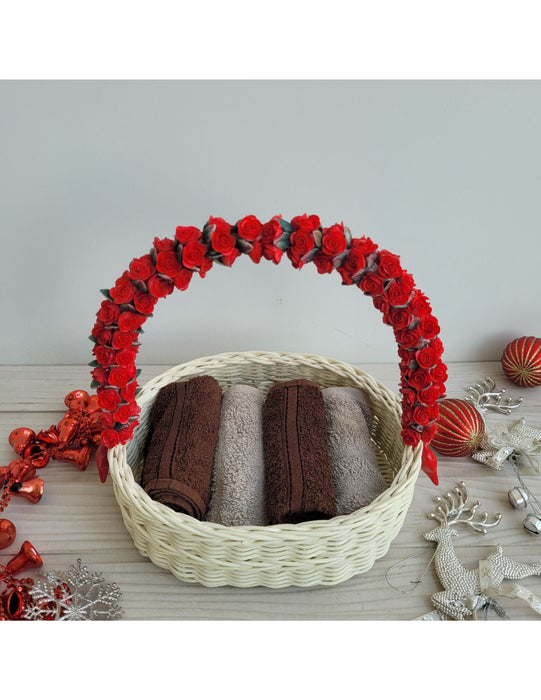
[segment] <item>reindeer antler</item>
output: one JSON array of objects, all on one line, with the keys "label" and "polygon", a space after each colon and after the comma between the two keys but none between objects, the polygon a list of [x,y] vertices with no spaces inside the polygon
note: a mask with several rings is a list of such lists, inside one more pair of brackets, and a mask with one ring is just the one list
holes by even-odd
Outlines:
[{"label": "reindeer antler", "polygon": [[488,528],[496,526],[501,520],[501,514],[497,513],[494,517],[494,522],[488,522],[488,513],[484,512],[477,514],[477,510],[480,505],[480,501],[475,501],[468,504],[468,492],[465,484],[461,480],[452,491],[445,493],[443,497],[438,496],[434,499],[437,505],[433,512],[429,513],[427,517],[435,520],[439,522],[443,525],[449,525],[457,523],[463,523],[468,525],[478,532],[485,534]]},{"label": "reindeer antler", "polygon": [[521,404],[524,398],[520,397],[515,398],[504,396],[507,390],[503,389],[495,391],[495,382],[490,376],[484,380],[467,388],[468,392],[465,396],[465,400],[473,404],[479,411],[483,412],[489,409],[505,414],[510,414],[512,409],[518,408]]}]

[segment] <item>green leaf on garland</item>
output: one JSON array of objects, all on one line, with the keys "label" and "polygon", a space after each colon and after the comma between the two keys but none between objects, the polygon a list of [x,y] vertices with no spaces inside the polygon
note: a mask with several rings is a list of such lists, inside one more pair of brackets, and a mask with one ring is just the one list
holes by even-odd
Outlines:
[{"label": "green leaf on garland", "polygon": [[315,243],[318,248],[321,248],[323,235],[322,231],[319,229],[317,229],[313,231],[313,236]]},{"label": "green leaf on garland", "polygon": [[91,389],[96,389],[100,387],[101,386],[99,382],[97,380],[93,379],[92,380],[90,386]]},{"label": "green leaf on garland", "polygon": [[289,233],[289,234],[293,232],[293,228],[289,222],[283,219],[277,218],[279,219],[277,219],[282,229],[285,233]]},{"label": "green leaf on garland", "polygon": [[96,360],[94,360],[90,362],[87,364],[91,367],[96,367],[100,366],[100,363]]},{"label": "green leaf on garland", "polygon": [[348,248],[349,248],[351,244],[352,238],[351,230],[346,226],[344,226],[344,233],[347,243]]},{"label": "green leaf on garland", "polygon": [[278,248],[283,251],[287,250],[289,246],[290,233],[284,233],[278,239],[274,241],[274,245]]},{"label": "green leaf on garland", "polygon": [[91,342],[95,344],[97,341],[97,340],[94,336],[90,335],[89,334],[88,338]]},{"label": "green leaf on garland", "polygon": [[100,289],[101,294],[107,299],[113,301],[112,297],[111,297],[109,289]]}]

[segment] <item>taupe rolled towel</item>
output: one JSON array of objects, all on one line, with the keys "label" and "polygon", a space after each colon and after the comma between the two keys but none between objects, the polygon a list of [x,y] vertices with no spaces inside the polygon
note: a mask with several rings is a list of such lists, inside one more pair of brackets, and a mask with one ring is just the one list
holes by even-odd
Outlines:
[{"label": "taupe rolled towel", "polygon": [[277,383],[269,390],[263,406],[263,429],[266,470],[266,507],[269,524],[297,523],[309,520],[332,518],[336,513],[335,499],[331,465],[327,442],[327,430],[323,395],[318,385],[310,381],[301,379]]},{"label": "taupe rolled towel", "polygon": [[327,422],[329,452],[331,460],[336,498],[337,515],[349,514],[373,501],[387,487],[378,466],[376,453],[370,435],[372,416],[371,402],[366,392],[354,387],[331,387],[323,390]]},{"label": "taupe rolled towel", "polygon": [[217,381],[211,376],[199,376],[185,382],[172,383],[161,389],[151,410],[149,433],[141,479],[141,485],[151,498],[202,521],[209,505],[214,454],[218,436],[222,391]]},{"label": "taupe rolled towel", "polygon": [[219,434],[215,454],[210,504],[206,520],[228,526],[261,526],[266,525],[264,493],[264,465],[262,419],[263,395],[256,387],[239,384],[230,387],[224,391],[221,408]]}]

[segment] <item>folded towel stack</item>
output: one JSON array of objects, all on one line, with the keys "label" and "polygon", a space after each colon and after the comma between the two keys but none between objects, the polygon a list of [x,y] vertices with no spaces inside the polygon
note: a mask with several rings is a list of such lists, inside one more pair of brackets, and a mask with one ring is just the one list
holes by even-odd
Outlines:
[{"label": "folded towel stack", "polygon": [[336,515],[345,515],[365,506],[374,500],[386,487],[383,477],[378,467],[377,456],[370,437],[372,413],[369,399],[365,392],[353,387],[330,387],[322,391],[325,404],[327,421],[327,433],[330,457],[333,467],[333,475],[336,498]]},{"label": "folded towel stack", "polygon": [[264,496],[264,465],[262,419],[262,393],[254,387],[240,384],[229,387],[223,394],[218,442],[215,455],[212,494],[206,520],[228,526],[261,526],[266,524]]},{"label": "folded towel stack", "polygon": [[176,510],[200,519],[204,517],[209,504],[214,456],[218,435],[222,391],[217,381],[209,376],[199,376],[188,381],[168,385],[159,392],[151,411],[149,437],[141,480],[141,484],[150,497]]},{"label": "folded towel stack", "polygon": [[200,376],[185,382],[170,384],[160,390],[152,407],[141,484],[150,497],[195,518],[228,526],[258,526],[270,524],[296,523],[348,514],[368,504],[386,488],[378,467],[377,458],[370,436],[372,408],[368,395],[355,387],[333,387],[322,390],[316,383],[303,379],[280,382],[271,387],[265,399],[258,389],[245,385],[234,385],[222,392],[218,382],[210,376]]},{"label": "folded towel stack", "polygon": [[282,382],[271,387],[267,395],[263,409],[264,442],[266,469],[266,493],[267,513],[270,524],[297,523],[309,520],[332,518],[336,513],[332,471],[327,444],[325,407],[321,390],[314,382],[300,379]]}]

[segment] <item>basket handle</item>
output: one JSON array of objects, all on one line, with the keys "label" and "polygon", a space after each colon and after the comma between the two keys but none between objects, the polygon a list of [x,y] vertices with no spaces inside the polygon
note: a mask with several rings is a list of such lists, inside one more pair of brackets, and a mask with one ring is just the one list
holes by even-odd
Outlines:
[{"label": "basket handle", "polygon": [[174,238],[155,239],[150,253],[134,259],[110,289],[101,290],[106,298],[101,304],[90,338],[93,343],[92,388],[96,388],[101,411],[101,445],[109,449],[129,441],[138,422],[139,408],[136,401],[138,371],[135,364],[142,326],[151,314],[157,301],[177,289],[186,290],[194,273],[204,277],[215,262],[230,267],[239,255],[246,254],[257,264],[263,258],[278,264],[285,254],[296,270],[313,261],[321,275],[337,271],[344,285],[355,286],[372,299],[374,305],[383,315],[383,322],[393,327],[400,360],[402,407],[402,441],[412,447],[424,442],[423,469],[437,484],[436,457],[427,447],[435,433],[439,398],[444,395],[447,370],[442,360],[443,346],[439,338],[440,329],[427,297],[416,287],[412,276],[402,268],[398,256],[377,246],[369,237],[354,238],[342,222],[323,229],[318,216],[304,214],[287,221],[277,216],[264,224],[251,214],[231,225],[222,218],[210,217],[202,229],[191,226],[177,226]]}]

